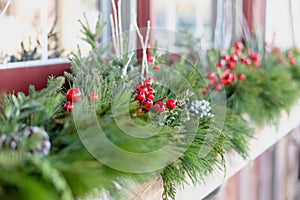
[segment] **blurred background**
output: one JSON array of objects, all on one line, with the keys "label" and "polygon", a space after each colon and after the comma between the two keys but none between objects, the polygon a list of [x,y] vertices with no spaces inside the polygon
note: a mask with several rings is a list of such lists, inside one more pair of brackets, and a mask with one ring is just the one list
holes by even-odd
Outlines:
[{"label": "blurred background", "polygon": [[[130,30],[130,23],[136,14],[139,17],[149,18],[151,21],[151,26],[164,28],[187,33],[200,40],[203,48],[220,47],[224,48],[228,47],[231,41],[241,39],[242,36],[246,37],[255,34],[262,41],[273,42],[278,46],[284,48],[300,45],[300,24],[297,20],[300,16],[300,1],[296,0],[253,0],[249,1],[237,0],[150,0],[143,1],[136,0],[122,0],[122,16],[123,30]],[[36,54],[29,56],[25,59],[46,59],[56,57],[67,57],[71,51],[76,51],[78,44],[84,54],[89,50],[87,45],[81,40],[80,25],[78,20],[84,21],[84,13],[91,26],[94,26],[97,20],[97,17],[100,13],[102,22],[109,22],[109,16],[111,13],[111,0],[43,0],[39,1],[33,0],[0,0],[0,10],[3,12],[8,1],[10,4],[0,18],[0,27],[1,31],[0,36],[0,62],[3,63],[21,60],[17,55],[25,50],[32,53],[37,46]],[[104,40],[108,39],[111,32],[109,24],[103,32],[101,39]],[[177,38],[173,38],[174,43]],[[154,37],[161,37],[157,35]]]}]

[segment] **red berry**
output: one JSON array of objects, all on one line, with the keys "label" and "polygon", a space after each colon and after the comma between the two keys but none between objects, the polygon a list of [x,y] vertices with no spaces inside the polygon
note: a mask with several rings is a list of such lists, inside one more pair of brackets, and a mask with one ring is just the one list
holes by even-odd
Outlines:
[{"label": "red berry", "polygon": [[217,67],[221,67],[225,65],[226,63],[226,61],[222,59],[222,61],[221,59],[218,63],[217,61]]},{"label": "red berry", "polygon": [[282,56],[280,56],[277,61],[279,63],[280,63],[284,62],[285,58]]},{"label": "red berry", "polygon": [[222,59],[226,61],[228,61],[230,58],[230,56],[225,54],[225,55],[222,56]]},{"label": "red berry", "polygon": [[225,69],[222,71],[226,74],[227,74],[231,73],[231,70],[227,69]]},{"label": "red berry", "polygon": [[202,94],[204,95],[208,93],[208,90],[205,88],[204,88],[201,93]]},{"label": "red berry", "polygon": [[234,79],[227,78],[226,76],[221,79],[222,84],[228,85],[232,84],[232,80]]},{"label": "red berry", "polygon": [[291,50],[287,52],[287,55],[289,58],[293,58],[294,54],[293,55],[293,50],[292,52]]},{"label": "red berry", "polygon": [[234,81],[236,78],[236,76],[233,72],[232,74],[232,80]]},{"label": "red berry", "polygon": [[165,104],[161,101],[157,101],[159,102],[156,102],[154,106],[154,110],[157,112],[163,113],[165,111],[166,105],[167,104]]},{"label": "red berry", "polygon": [[73,103],[68,101],[68,102],[65,103],[63,107],[65,111],[69,112],[73,112],[72,111],[74,107]]},{"label": "red berry", "polygon": [[227,65],[229,67],[227,68],[233,69],[235,67],[236,63],[233,61],[229,61]]},{"label": "red berry", "polygon": [[92,102],[93,102],[97,101],[99,97],[98,94],[99,93],[91,92],[88,96],[88,100]]},{"label": "red berry", "polygon": [[257,62],[260,61],[260,55],[256,53],[252,53],[250,56],[250,58],[253,62]]},{"label": "red berry", "polygon": [[151,63],[151,65],[154,61],[154,56],[151,54],[147,54],[147,61]]},{"label": "red berry", "polygon": [[142,105],[145,109],[146,110],[150,110],[150,109],[153,105],[153,101],[151,99],[147,98],[143,100]]},{"label": "red berry", "polygon": [[144,81],[144,85],[149,87],[152,86],[154,78],[153,80],[153,78],[149,78]]},{"label": "red berry", "polygon": [[155,65],[153,68],[153,70],[157,70],[157,71],[161,69],[161,66],[159,65]]},{"label": "red berry", "polygon": [[156,95],[156,91],[152,88],[149,88],[148,91],[148,93],[153,94],[155,96]]},{"label": "red berry", "polygon": [[244,48],[244,47],[243,43],[239,42],[235,42],[235,44],[234,44],[236,49],[239,50],[245,49]]},{"label": "red berry", "polygon": [[214,72],[208,72],[207,77],[207,78],[212,79],[214,79],[216,76]]},{"label": "red berry", "polygon": [[240,81],[244,81],[246,78],[245,74],[238,74],[238,78]]},{"label": "red berry", "polygon": [[152,93],[148,92],[146,96],[146,98],[153,100],[155,97],[156,96]]},{"label": "red berry", "polygon": [[215,86],[215,90],[217,91],[221,91],[222,89],[222,88],[221,84],[219,84]]},{"label": "red berry", "polygon": [[142,109],[138,109],[135,114],[139,115],[140,114],[143,112]]},{"label": "red berry", "polygon": [[80,100],[81,98],[81,93],[79,89],[77,88],[71,88],[73,89],[69,89],[67,92],[66,96],[68,101],[72,102],[76,102]]},{"label": "red berry", "polygon": [[151,50],[151,45],[149,44],[147,44],[146,51],[148,54],[149,50]]},{"label": "red berry", "polygon": [[208,93],[208,89],[206,88],[204,88],[201,92],[199,96],[202,97]]},{"label": "red berry", "polygon": [[142,86],[144,86],[140,83],[139,82],[136,86],[136,91],[140,91]]},{"label": "red berry", "polygon": [[292,65],[296,65],[296,63],[297,63],[295,58],[290,58],[290,64]]},{"label": "red berry", "polygon": [[280,54],[281,50],[281,49],[277,47],[273,47],[272,50],[272,52],[276,54]]},{"label": "red berry", "polygon": [[143,101],[144,100],[146,96],[144,92],[141,91],[139,92],[138,93],[135,97],[135,99],[139,101]]},{"label": "red berry", "polygon": [[240,56],[242,51],[241,49],[236,49],[235,53],[234,54],[238,56]]},{"label": "red berry", "polygon": [[212,80],[208,83],[209,88],[210,87],[211,88],[215,85],[216,81]]},{"label": "red berry", "polygon": [[252,61],[252,60],[248,58],[246,59],[244,64],[248,66],[251,65]]},{"label": "red berry", "polygon": [[167,100],[166,102],[166,106],[170,109],[174,109],[177,105],[177,101],[171,98],[172,99]]},{"label": "red berry", "polygon": [[230,56],[230,60],[234,62],[237,62],[238,60],[238,56],[235,54],[234,54]]},{"label": "red berry", "polygon": [[145,86],[141,86],[139,90],[141,92],[145,93],[145,95],[148,91],[148,88]]}]

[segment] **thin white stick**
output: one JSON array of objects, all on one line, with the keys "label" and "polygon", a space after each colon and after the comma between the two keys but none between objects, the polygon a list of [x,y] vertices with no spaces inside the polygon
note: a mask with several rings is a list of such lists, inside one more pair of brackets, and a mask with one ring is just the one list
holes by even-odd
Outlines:
[{"label": "thin white stick", "polygon": [[115,35],[115,31],[113,23],[115,23],[113,21],[113,17],[111,13],[110,16],[111,25],[112,33],[112,38],[115,52],[117,57],[119,57],[119,53],[118,52],[116,39]]},{"label": "thin white stick", "polygon": [[127,73],[128,67],[132,58],[134,54],[134,51],[132,51],[125,66],[124,67],[122,72],[122,76],[125,77]]},{"label": "thin white stick", "polygon": [[[111,0],[112,5],[113,9],[114,22],[115,30],[116,40],[117,47],[114,47],[118,49],[118,52],[120,52],[120,48],[119,45],[120,43],[119,38],[118,34],[119,36],[119,32],[118,23],[119,25],[118,18],[116,8],[115,1],[113,0]],[[119,55],[118,58],[120,55],[119,53]]]},{"label": "thin white stick", "polygon": [[120,49],[120,53],[122,57],[123,55],[123,43],[122,28],[122,21],[121,10],[122,0],[118,0],[118,17],[119,33],[119,38],[120,46],[119,44]]},{"label": "thin white stick", "polygon": [[144,44],[143,37],[138,27],[136,20],[135,19],[135,23],[134,23],[136,31],[140,41],[142,48],[143,51],[142,52],[143,57],[142,60],[142,66],[141,75],[141,79],[145,78],[144,77],[145,68],[145,64],[144,59],[146,59],[144,55],[144,48],[145,50]]},{"label": "thin white stick", "polygon": [[6,4],[2,12],[1,11],[1,16],[3,16],[7,10],[10,4],[11,4],[11,0],[7,0]]},{"label": "thin white stick", "polygon": [[143,37],[139,29],[136,21],[134,21],[135,28],[137,32],[139,38],[142,46],[142,48],[144,44],[143,40]]},{"label": "thin white stick", "polygon": [[148,72],[148,63],[146,59],[146,55],[147,57],[146,53],[147,43],[148,45],[150,34],[150,20],[148,20],[147,23],[147,29],[146,36],[144,44],[143,55],[144,58],[145,56],[146,71],[147,74]]}]

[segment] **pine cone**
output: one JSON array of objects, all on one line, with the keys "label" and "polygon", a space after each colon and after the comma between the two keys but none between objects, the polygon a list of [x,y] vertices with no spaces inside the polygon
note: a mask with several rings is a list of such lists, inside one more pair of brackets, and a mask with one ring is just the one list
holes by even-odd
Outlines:
[{"label": "pine cone", "polygon": [[2,134],[0,137],[0,148],[2,149],[5,145],[7,139],[7,135],[6,134]]},{"label": "pine cone", "polygon": [[35,146],[33,147],[29,147],[29,149],[28,149],[31,153],[36,154],[41,156],[48,155],[50,151],[51,145],[50,140],[49,142],[49,137],[46,131],[39,127],[35,126],[29,126],[25,128],[24,129],[22,133],[23,137],[27,138],[27,140],[38,140]]},{"label": "pine cone", "polygon": [[197,100],[193,101],[184,108],[189,112],[190,116],[198,116],[198,118],[211,117],[215,116],[211,113],[211,109],[210,102],[209,102],[205,100]]},{"label": "pine cone", "polygon": [[8,147],[14,150],[18,149],[20,142],[20,138],[18,136],[14,135],[10,137],[7,141]]}]

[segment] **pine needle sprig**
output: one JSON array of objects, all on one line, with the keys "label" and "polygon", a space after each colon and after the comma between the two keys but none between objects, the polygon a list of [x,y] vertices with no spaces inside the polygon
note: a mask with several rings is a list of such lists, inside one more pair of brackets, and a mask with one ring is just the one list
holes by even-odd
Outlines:
[{"label": "pine needle sprig", "polygon": [[82,40],[87,42],[91,47],[93,49],[95,49],[97,46],[98,39],[99,39],[103,30],[106,25],[105,21],[103,24],[101,21],[101,16],[99,15],[97,20],[95,29],[94,32],[88,22],[85,12],[84,15],[85,23],[84,23],[80,20],[78,20],[81,26],[81,33],[83,33],[84,37],[81,37]]}]

